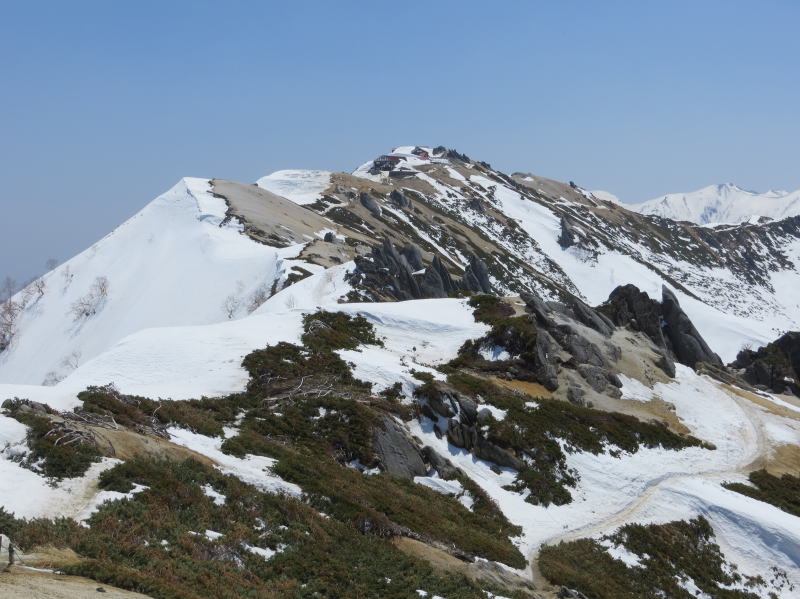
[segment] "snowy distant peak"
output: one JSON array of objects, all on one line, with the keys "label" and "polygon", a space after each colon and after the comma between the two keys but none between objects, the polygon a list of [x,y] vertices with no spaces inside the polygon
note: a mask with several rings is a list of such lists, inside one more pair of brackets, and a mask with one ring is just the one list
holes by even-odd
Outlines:
[{"label": "snowy distant peak", "polygon": [[757,222],[761,216],[778,221],[791,216],[800,215],[800,190],[793,192],[778,190],[772,190],[762,193],[746,190],[732,183],[711,185],[689,193],[673,193],[639,204],[630,205],[629,208],[643,214],[655,215],[680,221],[687,221],[699,224],[735,224],[747,222]]}]

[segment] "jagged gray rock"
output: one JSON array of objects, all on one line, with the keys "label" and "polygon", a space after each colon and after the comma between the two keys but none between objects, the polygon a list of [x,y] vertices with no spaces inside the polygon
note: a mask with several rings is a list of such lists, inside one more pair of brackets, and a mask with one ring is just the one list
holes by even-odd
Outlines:
[{"label": "jagged gray rock", "polygon": [[441,455],[430,446],[425,446],[422,450],[422,454],[424,458],[436,471],[442,479],[448,479],[454,477],[458,474],[458,469],[453,465],[451,461]]},{"label": "jagged gray rock", "polygon": [[[661,303],[652,299],[633,285],[625,285],[615,289],[601,308],[613,323],[643,332],[659,347],[666,350],[668,358],[674,358],[679,362],[695,369],[697,362],[705,362],[722,367],[722,361],[710,348],[682,309],[674,293],[666,287],[662,287],[662,299]],[[658,364],[668,375],[675,367],[667,361]]]},{"label": "jagged gray rock", "polygon": [[559,385],[558,380],[559,346],[553,338],[547,331],[539,330],[536,337],[535,352],[537,366],[535,373],[538,382],[550,391],[556,390]]},{"label": "jagged gray rock", "polygon": [[607,317],[591,308],[578,298],[574,298],[572,307],[576,320],[608,337],[613,333],[614,327],[614,323]]},{"label": "jagged gray rock", "polygon": [[662,308],[659,302],[649,297],[646,293],[639,290],[635,285],[630,284],[615,288],[611,293],[608,300],[603,304],[602,309],[606,315],[616,326],[628,326],[634,330],[644,332],[658,347],[668,348],[667,341],[664,336],[662,328],[663,324]]},{"label": "jagged gray rock", "polygon": [[466,290],[478,293],[484,293],[488,294],[492,293],[492,288],[488,273],[488,269],[484,261],[475,255],[471,255],[462,281],[462,287]]},{"label": "jagged gray rock", "polygon": [[412,480],[416,476],[426,476],[427,470],[420,451],[401,426],[389,416],[384,416],[376,430],[373,447],[388,475]]},{"label": "jagged gray rock", "polygon": [[371,213],[375,216],[381,216],[382,212],[381,208],[375,199],[372,195],[366,192],[361,192],[359,196],[360,203]]},{"label": "jagged gray rock", "polygon": [[411,203],[405,194],[399,190],[395,189],[390,192],[389,198],[393,205],[401,209],[410,207]]},{"label": "jagged gray rock", "polygon": [[524,462],[508,451],[487,440],[475,426],[471,426],[455,418],[451,418],[448,425],[447,438],[452,444],[470,451],[477,457],[501,466],[521,470],[524,466]]},{"label": "jagged gray rock", "polygon": [[561,231],[557,241],[562,249],[566,249],[576,244],[577,243],[576,234],[572,226],[566,218],[562,216],[560,220],[560,225]]},{"label": "jagged gray rock", "polygon": [[622,388],[622,384],[618,376],[606,369],[588,364],[580,364],[577,368],[578,371],[591,388],[600,393],[604,393],[608,385],[610,384],[618,388]]},{"label": "jagged gray rock", "polygon": [[578,385],[574,383],[570,383],[567,387],[567,398],[569,402],[575,405],[581,406],[585,406],[585,402],[584,399],[585,395],[585,391]]},{"label": "jagged gray rock", "polygon": [[410,267],[415,271],[421,270],[424,266],[421,252],[417,246],[408,243],[402,248],[401,253],[406,259]]},{"label": "jagged gray rock", "polygon": [[474,197],[470,199],[468,206],[471,209],[482,214],[485,213],[485,208],[482,199],[478,197]]},{"label": "jagged gray rock", "polygon": [[576,365],[581,364],[589,364],[602,367],[608,367],[602,352],[596,345],[584,337],[572,326],[568,324],[561,324],[554,331],[554,335],[558,332],[559,336],[555,338],[560,344],[564,348],[572,355],[572,360]]},{"label": "jagged gray rock", "polygon": [[525,303],[527,308],[533,313],[539,325],[549,330],[550,330],[556,326],[555,321],[551,318],[550,313],[551,311],[540,297],[534,293],[529,293],[523,292],[520,296]]},{"label": "jagged gray rock", "polygon": [[719,366],[723,365],[722,361],[718,355],[711,350],[694,326],[689,318],[681,308],[676,296],[665,285],[662,289],[662,312],[665,323],[664,330],[671,343],[672,350],[678,361],[694,368],[698,362],[705,362]]}]

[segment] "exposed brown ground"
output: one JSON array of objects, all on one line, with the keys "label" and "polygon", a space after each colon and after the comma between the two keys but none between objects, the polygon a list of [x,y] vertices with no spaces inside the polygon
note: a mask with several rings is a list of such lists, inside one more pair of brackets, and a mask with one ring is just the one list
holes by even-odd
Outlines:
[{"label": "exposed brown ground", "polygon": [[551,398],[553,397],[553,393],[545,388],[544,386],[538,383],[518,380],[514,379],[510,380],[503,379],[498,377],[492,376],[491,379],[494,383],[507,388],[525,393],[534,397]]},{"label": "exposed brown ground", "polygon": [[479,581],[501,586],[513,590],[518,589],[526,591],[531,598],[538,599],[540,595],[532,593],[532,587],[528,580],[500,566],[495,565],[490,562],[477,561],[473,563],[463,561],[439,549],[422,542],[405,537],[395,537],[391,541],[394,546],[407,555],[426,561],[436,572],[448,574],[461,574],[474,581]]},{"label": "exposed brown ground", "polygon": [[[85,578],[34,571],[19,567],[13,567],[10,572],[0,572],[0,597],[11,599],[148,599],[148,596],[123,590]],[[99,592],[98,588],[102,588],[104,592]]]},{"label": "exposed brown ground", "polygon": [[[778,476],[785,474],[796,476],[800,475],[800,445],[784,444],[771,445],[767,454],[761,456],[750,466],[754,470],[763,468],[773,475]],[[777,416],[793,420],[800,421],[800,413],[784,406],[779,405],[755,393],[726,384],[722,386],[726,391],[751,402],[766,411]],[[794,404],[798,403],[796,397],[780,396],[782,400]]]},{"label": "exposed brown ground", "polygon": [[87,426],[97,438],[101,451],[106,455],[123,460],[128,460],[138,457],[142,457],[180,461],[192,458],[206,465],[211,465],[215,463],[205,456],[185,447],[180,446],[161,438],[142,435],[128,430],[112,430],[99,427]]}]

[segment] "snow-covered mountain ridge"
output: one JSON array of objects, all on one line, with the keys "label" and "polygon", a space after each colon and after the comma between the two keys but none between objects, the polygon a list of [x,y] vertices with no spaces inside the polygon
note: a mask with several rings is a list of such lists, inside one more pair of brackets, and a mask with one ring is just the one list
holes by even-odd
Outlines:
[{"label": "snow-covered mountain ridge", "polygon": [[[382,299],[403,299],[443,294],[438,274],[425,267],[436,257],[448,277],[461,278],[473,257],[481,261],[492,288],[507,295],[534,290],[551,299],[574,293],[595,306],[604,301],[616,286],[632,283],[658,298],[662,284],[672,287],[713,348],[729,362],[744,343],[765,344],[785,331],[800,328],[800,309],[793,291],[800,283],[800,216],[774,222],[718,228],[701,227],[661,218],[646,217],[576,187],[526,174],[509,176],[455,152],[421,160],[408,149],[390,170],[378,170],[370,160],[352,175],[322,171],[282,171],[261,179],[258,187],[228,181],[187,179],[91,248],[43,277],[47,292],[27,290],[14,299],[19,307],[9,345],[0,355],[0,381],[31,384],[54,381],[131,333],[147,327],[201,324],[244,315],[283,287],[311,274],[332,268],[324,277],[345,278],[352,298]],[[370,275],[371,249],[384,240],[400,249],[411,243],[416,249],[411,263],[382,264]],[[97,277],[106,277],[110,290],[92,318],[75,317],[73,307],[89,295]]]},{"label": "snow-covered mountain ridge", "polygon": [[734,224],[749,222],[755,223],[762,219],[781,220],[790,217],[800,215],[800,190],[792,192],[772,190],[762,193],[744,190],[732,183],[708,186],[690,193],[671,193],[655,199],[626,206],[630,209],[643,214],[654,215],[679,221],[687,221],[703,225]]},{"label": "snow-covered mountain ridge", "polygon": [[[800,218],[709,228],[634,212],[575,186],[523,173],[508,175],[450,149],[407,146],[367,162],[352,173],[280,171],[251,184],[215,179],[185,179],[103,239],[6,302],[6,336],[0,356],[0,402],[7,399],[0,422],[0,506],[20,517],[67,517],[81,522],[66,542],[85,560],[76,572],[101,580],[121,580],[155,596],[328,596],[402,596],[555,598],[565,583],[590,596],[613,597],[592,586],[595,579],[635,590],[633,596],[716,596],[725,589],[735,598],[800,596],[800,520],[777,501],[725,486],[731,483],[755,490],[750,473],[764,467],[773,485],[800,465],[800,404],[791,393],[795,382],[768,385],[773,351],[750,352],[751,383],[726,366],[744,344],[761,345],[800,323],[795,287],[800,283]],[[660,561],[664,536],[690,559]],[[0,513],[0,524],[23,536],[29,525]],[[784,358],[792,361],[792,336],[786,336]],[[46,526],[35,533],[54,543]],[[561,569],[573,559],[577,575]]]}]

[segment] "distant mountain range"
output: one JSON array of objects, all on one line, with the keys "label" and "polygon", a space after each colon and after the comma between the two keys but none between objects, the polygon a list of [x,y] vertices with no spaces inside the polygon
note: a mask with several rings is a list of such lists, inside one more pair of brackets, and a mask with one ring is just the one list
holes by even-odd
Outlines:
[{"label": "distant mountain range", "polygon": [[[695,191],[686,193],[674,193],[637,204],[625,206],[642,214],[654,215],[679,221],[687,221],[699,224],[735,224],[749,222],[757,222],[762,218],[780,220],[788,217],[800,215],[800,191],[771,190],[763,193],[745,190],[731,183],[711,185]],[[617,199],[607,192],[596,192],[597,198],[610,200]]]}]

